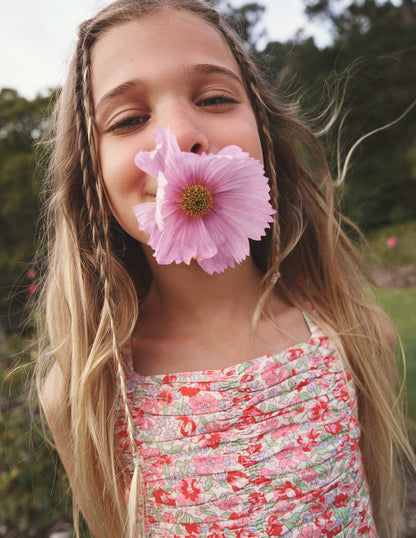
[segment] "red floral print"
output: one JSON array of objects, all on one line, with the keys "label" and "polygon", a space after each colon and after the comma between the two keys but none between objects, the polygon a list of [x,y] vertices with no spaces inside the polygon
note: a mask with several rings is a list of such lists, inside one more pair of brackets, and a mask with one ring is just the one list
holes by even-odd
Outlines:
[{"label": "red floral print", "polygon": [[[268,536],[298,536],[316,538],[337,536],[376,538],[376,532],[359,447],[360,432],[357,415],[357,399],[352,379],[321,329],[307,319],[311,332],[310,340],[297,346],[224,369],[155,376],[140,376],[134,372],[130,348],[126,346],[125,361],[128,395],[135,425],[138,451],[143,461],[143,471],[147,494],[146,509],[146,536],[153,538],[258,538]],[[115,434],[127,496],[133,469],[132,458],[121,403],[117,415]]]}]

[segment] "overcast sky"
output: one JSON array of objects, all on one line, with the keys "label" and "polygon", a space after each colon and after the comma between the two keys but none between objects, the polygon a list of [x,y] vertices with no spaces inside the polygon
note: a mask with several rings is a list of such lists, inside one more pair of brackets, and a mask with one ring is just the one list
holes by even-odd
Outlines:
[{"label": "overcast sky", "polygon": [[[27,98],[33,98],[37,93],[61,84],[65,76],[66,66],[72,52],[78,24],[96,12],[98,8],[108,4],[111,0],[0,0],[0,88],[9,87],[14,88]],[[308,35],[314,35],[319,45],[328,42],[328,34],[322,27],[308,24],[303,13],[303,0],[256,0],[267,8],[264,18],[268,40],[284,41],[293,37],[301,29]],[[233,5],[239,6],[247,2],[243,0],[232,0]]]}]

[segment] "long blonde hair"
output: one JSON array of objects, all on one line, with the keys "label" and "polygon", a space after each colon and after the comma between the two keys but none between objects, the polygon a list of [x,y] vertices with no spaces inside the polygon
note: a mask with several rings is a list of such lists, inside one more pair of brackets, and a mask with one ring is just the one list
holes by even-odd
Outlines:
[{"label": "long blonde hair", "polygon": [[[101,11],[97,16],[81,25],[77,47],[55,111],[52,151],[46,188],[45,236],[48,247],[46,276],[38,307],[43,325],[37,369],[38,388],[40,392],[47,371],[56,360],[63,375],[62,424],[71,440],[75,477],[81,486],[85,506],[100,536],[137,536],[136,518],[143,524],[143,489],[131,415],[127,400],[121,348],[131,335],[137,320],[139,299],[145,296],[151,282],[151,274],[140,245],[123,232],[111,215],[106,198],[97,157],[91,91],[91,51],[97,40],[109,27],[167,8],[185,10],[212,24],[227,43],[240,68],[257,121],[274,209],[278,210],[272,232],[261,242],[252,244],[252,256],[264,275],[264,293],[258,307],[258,315],[275,285],[289,302],[304,309],[304,298],[313,303],[320,314],[320,322],[336,344],[347,368],[351,371],[359,393],[359,416],[362,433],[361,446],[377,527],[382,536],[396,536],[402,483],[398,460],[414,457],[405,432],[396,395],[396,372],[394,358],[377,309],[364,292],[365,273],[354,248],[343,230],[334,203],[333,183],[321,144],[308,126],[299,119],[297,107],[279,102],[267,88],[239,40],[217,12],[199,0],[119,0]],[[114,436],[115,414],[119,405],[127,424],[135,466],[134,483],[131,488],[128,509],[120,480]],[[305,283],[300,289],[297,283],[300,277]],[[79,499],[75,498],[75,514]]]}]

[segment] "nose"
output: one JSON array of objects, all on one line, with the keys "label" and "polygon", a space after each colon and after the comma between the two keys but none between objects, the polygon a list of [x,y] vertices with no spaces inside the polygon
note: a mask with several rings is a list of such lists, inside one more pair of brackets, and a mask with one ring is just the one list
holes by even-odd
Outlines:
[{"label": "nose", "polygon": [[191,152],[196,154],[209,153],[209,139],[203,124],[202,118],[198,116],[197,111],[190,110],[191,106],[188,107],[184,106],[172,105],[164,115],[162,125],[170,127],[175,134],[180,150],[186,152]]}]

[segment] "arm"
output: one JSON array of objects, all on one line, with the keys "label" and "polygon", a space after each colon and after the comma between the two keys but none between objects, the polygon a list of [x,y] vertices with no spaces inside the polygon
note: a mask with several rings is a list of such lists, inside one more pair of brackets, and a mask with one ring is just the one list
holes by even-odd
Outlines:
[{"label": "arm", "polygon": [[55,442],[55,446],[62,462],[69,480],[74,497],[89,527],[90,531],[93,536],[98,536],[98,533],[93,524],[92,519],[88,514],[85,503],[82,502],[81,486],[75,478],[74,460],[71,448],[71,441],[70,434],[64,426],[64,422],[61,411],[62,396],[64,388],[64,384],[61,370],[58,364],[55,363],[46,378],[42,388],[41,397],[41,403],[50,429]]}]

